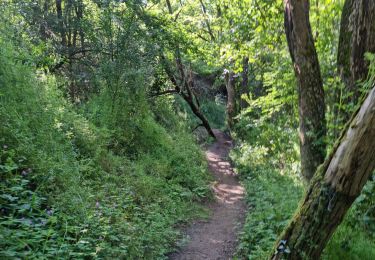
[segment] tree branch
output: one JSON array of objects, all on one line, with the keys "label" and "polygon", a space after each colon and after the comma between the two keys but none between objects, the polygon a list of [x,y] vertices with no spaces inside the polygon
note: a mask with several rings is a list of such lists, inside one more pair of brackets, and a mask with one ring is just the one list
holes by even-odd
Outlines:
[{"label": "tree branch", "polygon": [[175,89],[171,89],[167,90],[155,93],[151,93],[150,96],[151,97],[156,97],[164,95],[173,94],[179,94],[179,91]]}]

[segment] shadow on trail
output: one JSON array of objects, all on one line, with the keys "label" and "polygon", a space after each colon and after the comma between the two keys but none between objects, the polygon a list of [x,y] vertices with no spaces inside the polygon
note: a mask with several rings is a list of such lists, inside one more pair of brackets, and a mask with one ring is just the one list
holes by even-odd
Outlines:
[{"label": "shadow on trail", "polygon": [[228,155],[233,145],[232,139],[219,130],[213,130],[217,138],[216,142],[209,146],[206,153],[209,169],[215,180],[212,187],[216,200],[206,206],[211,209],[211,217],[206,221],[197,221],[191,224],[185,232],[189,239],[189,243],[179,251],[170,255],[168,259],[176,260],[223,259],[231,259],[235,251],[237,243],[237,232],[244,222],[246,208],[243,200],[245,193],[244,188],[241,186],[228,158]]}]

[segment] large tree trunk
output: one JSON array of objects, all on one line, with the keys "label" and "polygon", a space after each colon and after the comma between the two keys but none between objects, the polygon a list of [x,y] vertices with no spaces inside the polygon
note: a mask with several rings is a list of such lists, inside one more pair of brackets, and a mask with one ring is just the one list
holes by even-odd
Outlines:
[{"label": "large tree trunk", "polygon": [[291,57],[294,64],[295,75],[298,81],[299,113],[299,132],[300,140],[301,170],[302,176],[307,180],[311,179],[317,168],[323,161],[325,157],[325,145],[324,138],[326,134],[325,106],[323,86],[317,54],[315,48],[309,20],[309,0],[284,0],[285,8],[285,29]]},{"label": "large tree trunk", "polygon": [[359,195],[364,185],[375,167],[375,88],[373,88],[342,136],[329,157],[319,169],[312,180],[302,204],[299,208],[292,221],[284,231],[276,244],[276,247],[271,259],[318,259],[327,243],[335,230],[354,201]]},{"label": "large tree trunk", "polygon": [[[368,71],[368,63],[364,58],[364,54],[367,52],[375,52],[375,2],[370,0],[346,0],[344,6],[341,19],[339,43],[337,60],[340,76],[345,86],[345,94],[351,93],[342,102],[346,104],[357,104],[361,93],[360,92],[357,83],[358,81],[366,79]],[[349,118],[351,113],[347,111],[341,111],[340,115],[345,123]]]},{"label": "large tree trunk", "polygon": [[234,125],[234,118],[236,114],[236,102],[235,83],[234,72],[232,71],[227,71],[227,70],[223,73],[225,73],[225,77],[227,94],[227,122],[229,129],[232,129]]}]

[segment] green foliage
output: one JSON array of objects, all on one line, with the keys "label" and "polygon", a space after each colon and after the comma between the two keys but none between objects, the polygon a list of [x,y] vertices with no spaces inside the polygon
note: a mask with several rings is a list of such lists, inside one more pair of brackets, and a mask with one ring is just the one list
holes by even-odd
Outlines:
[{"label": "green foliage", "polygon": [[346,260],[369,259],[369,260],[374,258],[375,252],[374,248],[375,248],[374,240],[370,238],[361,230],[359,231],[343,223],[341,224],[326,248],[322,259],[329,259],[336,260],[341,259]]},{"label": "green foliage", "polygon": [[249,206],[249,210],[243,230],[240,235],[240,242],[236,256],[241,259],[268,259],[270,251],[278,236],[288,223],[298,205],[299,200],[302,194],[303,187],[299,181],[293,178],[293,175],[285,174],[280,174],[277,169],[267,166],[265,163],[262,168],[255,170],[248,168],[240,171],[243,182],[247,191],[246,200]]},{"label": "green foliage", "polygon": [[[303,182],[298,178],[299,164],[297,129],[296,94],[291,87],[295,84],[293,77],[288,70],[289,63],[284,55],[276,55],[269,61],[272,69],[263,71],[263,80],[265,92],[260,96],[253,95],[248,99],[249,107],[238,116],[238,122],[235,129],[235,135],[237,139],[237,149],[231,154],[247,191],[247,202],[249,206],[249,210],[238,248],[237,257],[241,259],[267,259],[276,239],[294,213],[303,194]],[[369,181],[324,251],[323,259],[374,259],[374,254],[374,181]],[[343,89],[334,73],[328,71],[334,68],[334,64],[326,61],[336,59],[329,48],[320,41],[317,48],[327,48],[323,51],[327,59],[322,59],[323,74],[326,86],[328,109],[327,114],[329,133],[327,139],[329,143],[333,144],[335,137],[343,126],[342,122],[333,117],[336,106],[345,111],[354,111],[359,104],[336,104],[337,100],[331,96],[332,92]],[[369,79],[361,85],[364,95],[373,85],[373,66],[370,65]],[[372,55],[367,55],[369,60],[373,60]],[[326,35],[320,35],[323,39]]]},{"label": "green foliage", "polygon": [[[209,98],[202,98],[200,101],[200,109],[203,114],[207,116],[207,120],[208,120],[212,128],[221,129],[223,130],[225,127],[225,123],[226,109],[225,105],[221,99],[218,97],[213,100]],[[185,119],[192,129],[193,129],[202,122],[193,114],[190,108],[186,103],[181,97],[176,97],[176,107],[179,112],[180,116]]]},{"label": "green foliage", "polygon": [[[338,228],[330,242],[325,250],[324,259],[373,259],[375,255],[375,206],[375,175],[373,174],[363,189],[360,196],[358,197],[346,216],[342,224]],[[366,58],[370,63],[368,77],[365,81],[360,84],[360,90],[362,93],[362,100],[373,86],[375,79],[375,59],[373,54],[366,54]],[[358,108],[360,104],[346,106],[346,111],[352,112]]]},{"label": "green foliage", "polygon": [[[167,10],[166,1],[62,1],[62,22],[57,18],[56,1],[4,0],[0,4],[0,114],[0,258],[106,258],[151,259],[164,258],[178,237],[176,225],[203,213],[196,203],[209,195],[207,169],[203,155],[191,136],[191,131],[200,123],[180,96],[149,97],[148,93],[172,88],[170,80],[165,73],[160,57],[173,61],[178,48],[185,68],[192,68],[203,86],[195,85],[201,108],[213,128],[225,129],[225,102],[204,91],[216,93],[216,88],[222,86],[221,71],[226,68],[235,72],[237,78],[243,70],[243,57],[249,58],[248,107],[239,113],[233,134],[238,145],[232,156],[248,192],[247,199],[250,208],[237,253],[238,258],[262,259],[267,257],[277,235],[287,223],[302,195],[303,188],[299,178],[297,88],[282,26],[282,1],[225,0],[221,1],[171,1],[172,14]],[[337,115],[341,112],[353,112],[358,104],[344,102],[352,93],[345,92],[338,76],[336,60],[339,22],[343,1],[316,1],[311,1],[311,22],[326,92],[328,131],[327,142],[331,144],[346,123]],[[328,259],[374,259],[374,182],[369,182],[327,248],[324,257]],[[371,63],[369,80],[360,85],[363,93],[373,86],[374,68],[373,55],[367,55]]]},{"label": "green foliage", "polygon": [[[300,199],[304,196],[303,192],[304,188],[303,182],[297,177],[298,163],[298,158],[289,157],[288,153],[272,153],[264,146],[252,146],[243,143],[232,152],[231,156],[235,163],[247,192],[246,199],[249,208],[244,227],[240,235],[240,242],[237,249],[236,258],[241,259],[267,259],[278,236],[286,226],[296,210]],[[374,191],[375,183],[372,179],[367,184],[329,243],[323,254],[323,259],[371,259],[375,256],[374,247],[375,214],[374,201]],[[289,158],[286,165],[278,163],[281,158]]]},{"label": "green foliage", "polygon": [[[0,257],[37,259],[42,258],[108,258],[147,259],[162,258],[172,247],[179,234],[175,229],[176,225],[202,213],[196,202],[209,195],[207,168],[202,153],[176,115],[168,119],[164,126],[155,120],[157,116],[150,110],[146,97],[141,90],[134,92],[134,82],[142,84],[144,78],[139,76],[123,88],[118,89],[118,96],[113,100],[110,86],[100,79],[102,91],[76,109],[65,100],[57,89],[57,80],[41,72],[35,73],[26,65],[17,62],[19,55],[1,38],[0,73],[0,115],[2,122],[0,129],[1,143],[0,164],[0,232],[1,244]],[[165,100],[165,109],[173,114],[168,105],[171,101]]]},{"label": "green foliage", "polygon": [[205,114],[203,115],[207,115],[207,118],[210,123],[211,127],[214,128],[224,130],[225,126],[224,124],[225,120],[226,112],[226,108],[225,104],[222,99],[218,96],[214,98],[216,99],[214,100],[207,99],[201,101],[202,105],[201,106],[201,111]]},{"label": "green foliage", "polygon": [[370,180],[365,186],[360,196],[356,201],[348,213],[343,222],[338,228],[324,251],[324,255],[323,259],[373,259],[375,255],[375,209],[374,205],[375,201],[374,194],[375,188],[375,184],[374,180]]},{"label": "green foliage", "polygon": [[[237,159],[240,163],[257,168],[262,167],[266,162],[272,166],[282,169],[295,163],[298,159],[298,142],[297,129],[298,125],[297,102],[297,97],[296,92],[293,88],[295,82],[290,70],[288,70],[289,62],[285,54],[274,57],[270,63],[270,69],[262,72],[263,81],[261,83],[254,81],[252,87],[254,90],[247,101],[249,106],[241,112],[237,117],[238,122],[234,129],[236,138],[241,141],[238,146],[240,156]],[[263,93],[257,95],[253,94],[258,86],[256,84],[262,84]]]}]

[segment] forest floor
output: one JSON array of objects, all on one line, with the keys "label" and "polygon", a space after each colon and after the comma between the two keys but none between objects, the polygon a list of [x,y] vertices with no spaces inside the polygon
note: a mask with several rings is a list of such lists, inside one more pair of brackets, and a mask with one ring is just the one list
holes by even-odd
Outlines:
[{"label": "forest floor", "polygon": [[186,246],[179,251],[170,255],[168,259],[175,260],[193,260],[206,259],[210,260],[225,259],[231,259],[235,251],[237,243],[237,234],[243,224],[245,218],[246,206],[244,200],[245,191],[239,182],[238,178],[235,173],[229,160],[229,153],[234,144],[231,138],[224,133],[218,130],[214,130],[217,140],[206,149],[206,155],[209,165],[209,169],[215,180],[212,186],[215,198],[215,200],[206,204],[210,211],[210,216],[206,221],[199,220],[195,221],[184,231],[189,240]]}]

